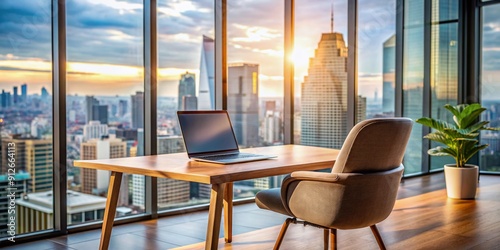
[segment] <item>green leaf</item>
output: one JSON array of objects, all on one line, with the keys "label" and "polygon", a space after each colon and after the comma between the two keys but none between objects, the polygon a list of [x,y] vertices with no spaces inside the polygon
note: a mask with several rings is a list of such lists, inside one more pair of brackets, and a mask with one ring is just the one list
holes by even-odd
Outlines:
[{"label": "green leaf", "polygon": [[443,131],[446,128],[455,128],[455,126],[445,121],[437,120],[436,120],[432,118],[424,117],[416,120],[416,122],[421,124],[425,126],[427,126],[439,131]]}]

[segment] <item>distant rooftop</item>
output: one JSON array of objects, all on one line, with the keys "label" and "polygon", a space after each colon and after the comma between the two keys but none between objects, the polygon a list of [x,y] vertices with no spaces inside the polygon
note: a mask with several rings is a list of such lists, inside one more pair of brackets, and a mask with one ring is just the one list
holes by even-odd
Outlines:
[{"label": "distant rooftop", "polygon": [[[70,190],[67,190],[67,201],[68,213],[72,213],[91,210],[104,209],[106,202],[106,198],[98,196],[86,194]],[[16,200],[17,204],[47,213],[53,213],[53,191],[44,191],[46,192],[30,193],[26,195],[20,199]]]}]

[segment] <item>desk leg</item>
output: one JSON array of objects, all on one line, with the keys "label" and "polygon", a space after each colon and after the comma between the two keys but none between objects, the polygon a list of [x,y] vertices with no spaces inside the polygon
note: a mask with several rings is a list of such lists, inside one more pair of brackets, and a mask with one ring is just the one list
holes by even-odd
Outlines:
[{"label": "desk leg", "polygon": [[224,190],[224,203],[223,201],[224,209],[224,228],[225,242],[227,243],[231,243],[232,241],[232,226],[233,204],[233,184],[231,181],[230,183],[226,183],[226,186]]},{"label": "desk leg", "polygon": [[218,248],[219,231],[220,231],[221,218],[223,203],[223,196],[225,184],[212,184],[212,187],[210,201],[208,222],[205,248],[206,250],[211,249],[213,250]]},{"label": "desk leg", "polygon": [[108,249],[111,236],[114,219],[116,211],[120,188],[123,173],[119,172],[111,172],[108,190],[107,196],[106,207],[104,215],[99,250],[106,250]]}]

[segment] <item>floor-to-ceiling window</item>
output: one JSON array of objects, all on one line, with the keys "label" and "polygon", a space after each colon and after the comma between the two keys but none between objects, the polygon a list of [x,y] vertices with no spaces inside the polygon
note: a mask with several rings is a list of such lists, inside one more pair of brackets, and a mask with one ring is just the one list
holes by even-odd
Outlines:
[{"label": "floor-to-ceiling window", "polygon": [[[403,103],[403,116],[415,119],[423,116],[424,67],[424,9],[425,4],[424,0],[409,0],[404,2],[404,14],[403,34],[404,38],[403,49],[403,79],[403,93],[402,97]],[[418,124],[414,124],[413,128],[404,159],[405,169],[405,174],[410,174],[422,172],[422,126]]]},{"label": "floor-to-ceiling window", "polygon": [[[228,91],[227,98],[227,110],[230,116],[236,138],[240,148],[246,148],[278,145],[283,144],[283,109],[284,105],[283,90],[284,85],[283,78],[284,36],[284,1],[228,1],[227,12],[227,87]],[[269,177],[237,182],[234,185],[234,198],[252,197],[260,190],[280,186],[282,177]]]},{"label": "floor-to-ceiling window", "polygon": [[378,117],[390,117],[394,116],[395,108],[395,96],[396,40],[396,0],[383,0],[373,1],[363,0],[358,3],[358,49],[358,86],[357,121]]},{"label": "floor-to-ceiling window", "polygon": [[53,163],[52,137],[53,133],[52,114],[52,77],[51,0],[6,0],[0,4],[0,157],[0,238],[10,238],[15,241],[18,235],[50,229],[54,228],[53,219],[54,214],[52,193],[53,183],[52,177]]},{"label": "floor-to-ceiling window", "polygon": [[[482,40],[481,83],[481,103],[487,110],[483,115],[482,119],[491,121],[490,126],[500,127],[500,18],[498,14],[500,13],[500,4],[485,6],[482,9]],[[489,144],[489,147],[480,152],[480,167],[481,171],[496,172],[500,172],[500,132],[483,131],[480,138],[481,142]]]},{"label": "floor-to-ceiling window", "polygon": [[[67,206],[68,225],[103,219],[110,173],[105,171],[72,167],[73,160],[86,160],[131,157],[144,154],[144,109],[143,42],[143,4],[139,1],[124,2],[120,1],[87,1],[68,0],[66,4],[67,24],[66,28],[67,50],[67,108],[66,112],[67,128],[68,189]],[[124,216],[144,212],[144,183],[134,181],[133,175],[124,174],[118,202],[117,216]]]},{"label": "floor-to-ceiling window", "polygon": [[[158,84],[157,113],[157,154],[186,152],[176,114],[177,110],[215,110],[215,87],[214,83],[215,65],[214,5],[212,0],[200,1],[185,1],[159,0],[157,8],[158,30]],[[210,186],[208,185],[168,179],[160,177],[157,182],[158,208],[160,210],[204,203],[208,203],[210,196]],[[133,176],[137,182],[144,180],[144,176]]]}]

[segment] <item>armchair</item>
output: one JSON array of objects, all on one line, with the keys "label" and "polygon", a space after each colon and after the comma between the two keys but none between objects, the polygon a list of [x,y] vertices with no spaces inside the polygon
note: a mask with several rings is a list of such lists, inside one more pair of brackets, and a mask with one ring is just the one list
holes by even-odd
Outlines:
[{"label": "armchair", "polygon": [[412,120],[407,118],[382,118],[362,121],[355,126],[348,135],[333,167],[331,173],[307,171],[300,171],[294,172],[283,180],[282,187],[259,192],[256,196],[256,203],[259,208],[266,209],[290,216],[284,223],[275,244],[274,249],[279,249],[287,229],[290,223],[310,225],[324,229],[324,243],[327,250],[329,239],[331,249],[336,249],[337,243],[336,234],[338,229],[352,229],[366,227],[370,227],[381,250],[386,248],[376,226],[380,222],[388,217],[394,206],[400,181],[404,169],[402,162],[405,150],[410,134],[412,126]]}]

